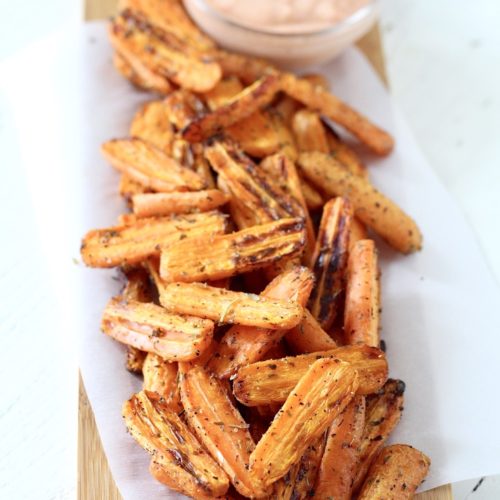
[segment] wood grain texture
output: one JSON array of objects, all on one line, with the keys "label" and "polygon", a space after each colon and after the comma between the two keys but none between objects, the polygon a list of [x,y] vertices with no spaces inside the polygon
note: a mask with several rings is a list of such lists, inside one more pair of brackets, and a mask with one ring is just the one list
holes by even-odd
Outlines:
[{"label": "wood grain texture", "polygon": [[[78,500],[93,500],[97,498],[104,500],[121,500],[121,496],[112,478],[97,430],[93,414],[81,379],[80,377],[79,400],[78,446]],[[386,85],[388,85],[383,52],[378,24],[358,42],[358,46],[369,60],[377,73]],[[84,15],[86,20],[102,19],[113,15],[116,9],[117,0],[85,0],[84,7]],[[452,494],[451,485],[447,485],[416,495],[415,500],[452,500]]]}]

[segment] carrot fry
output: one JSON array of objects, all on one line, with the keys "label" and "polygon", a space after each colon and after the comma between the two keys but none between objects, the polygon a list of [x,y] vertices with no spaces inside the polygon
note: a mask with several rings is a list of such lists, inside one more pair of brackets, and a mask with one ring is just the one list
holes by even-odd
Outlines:
[{"label": "carrot fry", "polygon": [[377,252],[373,240],[359,240],[352,249],[348,261],[348,275],[344,314],[344,336],[346,344],[352,344],[361,343],[376,347],[380,345],[379,327],[380,321],[380,287]]},{"label": "carrot fry", "polygon": [[147,192],[152,192],[126,174],[122,174],[120,177],[119,188],[119,194],[127,201],[128,205],[133,195],[138,194],[146,193]]},{"label": "carrot fry", "polygon": [[345,289],[347,260],[352,209],[348,201],[343,198],[329,200],[324,207],[314,253],[311,262],[317,281],[317,285],[310,296],[309,308],[322,327],[327,330],[331,327],[340,308],[342,295]]},{"label": "carrot fry", "polygon": [[192,21],[183,6],[181,0],[122,0],[119,6],[123,9],[129,9],[140,12],[147,18],[154,21],[154,24],[162,29],[173,33],[180,39],[187,39],[190,45],[195,46],[198,50],[203,51],[215,49],[215,42],[202,32]]},{"label": "carrot fry", "polygon": [[427,475],[431,460],[424,454],[411,446],[396,444],[383,449],[371,467],[357,500],[401,500],[412,499],[418,487]]},{"label": "carrot fry", "polygon": [[156,74],[148,69],[139,59],[129,51],[122,47],[120,51],[115,52],[113,56],[113,64],[116,70],[131,83],[138,88],[143,90],[155,92],[161,95],[166,95],[172,91],[172,86],[166,77]]},{"label": "carrot fry", "polygon": [[151,303],[145,303],[123,300],[120,296],[110,299],[103,314],[101,326],[103,332],[118,341],[145,351],[154,353],[171,361],[196,359],[211,342],[214,325],[211,321],[191,316],[181,316],[168,313],[161,307]]},{"label": "carrot fry", "polygon": [[220,131],[249,116],[261,108],[269,104],[281,87],[279,74],[269,74],[244,89],[223,105],[209,113],[203,114],[191,121],[184,129],[182,133],[184,138],[190,142],[200,142],[204,139],[213,135]]},{"label": "carrot fry", "polygon": [[[278,344],[286,331],[282,330],[271,331],[267,328],[262,328],[238,326],[234,326],[227,331],[221,340],[219,348],[209,365],[210,369],[221,378],[229,378],[242,366],[258,361],[264,357],[268,351]],[[314,283],[313,275],[306,267],[296,267],[276,277],[259,296],[260,300],[271,299],[297,303],[302,305],[306,303]]]},{"label": "carrot fry", "polygon": [[126,52],[138,58],[144,66],[154,73],[169,79],[186,89],[201,92],[209,90],[220,80],[222,73],[219,64],[202,55],[187,43],[172,32],[168,32],[150,23],[144,15],[138,12],[126,9],[113,19],[109,32],[110,41],[119,53]]},{"label": "carrot fry", "polygon": [[215,183],[213,178],[212,173],[207,161],[204,157],[203,146],[202,144],[192,144],[184,140],[185,139],[175,138],[172,144],[172,157],[178,161],[182,166],[186,167],[195,172],[205,181],[206,186],[210,188],[215,187]]},{"label": "carrot fry", "polygon": [[307,80],[309,82],[314,86],[318,86],[327,91],[329,90],[330,86],[330,84],[328,80],[324,75],[317,73],[309,73],[311,74],[301,75],[301,79]]},{"label": "carrot fry", "polygon": [[169,94],[164,100],[163,103],[165,107],[168,118],[170,122],[176,131],[180,130],[185,126],[200,113],[206,112],[206,107],[202,100],[194,94],[184,89],[179,89]]},{"label": "carrot fry", "polygon": [[420,249],[422,245],[422,236],[415,222],[394,203],[374,188],[367,180],[349,173],[339,163],[329,156],[318,153],[302,153],[299,159],[299,164],[302,170],[309,179],[332,196],[347,196],[353,205],[355,215],[368,226],[371,227],[393,247],[403,253],[410,253]]},{"label": "carrot fry", "polygon": [[255,446],[248,429],[248,425],[231,402],[221,382],[202,367],[198,366],[194,367],[180,363],[180,386],[181,398],[188,422],[200,440],[215,459],[224,470],[239,493],[248,497],[264,497],[265,493],[249,474],[248,470],[250,455]]},{"label": "carrot fry", "polygon": [[284,476],[293,464],[299,460],[309,445],[319,438],[331,423],[343,410],[355,394],[358,386],[358,375],[350,365],[337,359],[328,358],[315,361],[301,378],[288,397],[266,432],[250,456],[250,471],[254,478],[266,486]]},{"label": "carrot fry", "polygon": [[306,109],[301,109],[294,114],[292,121],[292,126],[297,145],[300,151],[303,152],[318,151],[324,153],[329,153],[329,146],[325,129],[323,124],[317,112]]},{"label": "carrot fry", "polygon": [[366,227],[363,222],[360,221],[358,217],[354,216],[351,221],[351,228],[349,240],[349,252],[351,252],[355,244],[360,240],[364,240],[369,238],[368,233]]},{"label": "carrot fry", "polygon": [[114,168],[126,174],[146,188],[164,192],[192,190],[196,191],[206,187],[205,181],[196,173],[182,166],[172,158],[168,157],[164,152],[152,145],[140,139],[110,140],[102,145],[101,151]]},{"label": "carrot fry", "polygon": [[182,281],[187,282],[219,279],[250,271],[264,267],[285,257],[299,256],[304,246],[304,225],[302,220],[295,218],[287,218],[274,222],[253,227],[227,235],[212,237],[208,243],[206,238],[180,242],[162,252],[160,264],[160,273],[163,279],[171,281]]},{"label": "carrot fry", "polygon": [[301,187],[301,181],[294,163],[284,154],[275,154],[264,159],[260,164],[261,169],[268,173],[284,192],[288,193],[291,196],[301,205],[305,220],[306,233],[307,237],[304,252],[304,261],[310,262],[315,244],[315,232],[305,199]]},{"label": "carrot fry", "polygon": [[164,400],[166,405],[174,412],[179,413],[183,410],[180,400],[180,396],[177,383],[177,371],[178,373],[177,363],[169,362],[156,354],[149,352],[145,359],[142,370],[144,378],[143,385],[143,390],[155,392],[161,396]]},{"label": "carrot fry", "polygon": [[394,142],[392,138],[389,134],[373,124],[365,117],[320,86],[314,84],[306,80],[298,78],[291,74],[286,74],[282,76],[282,90],[290,96],[306,105],[310,109],[319,112],[328,118],[338,123],[344,127],[375,153],[381,155],[386,155],[392,150]]},{"label": "carrot fry", "polygon": [[141,350],[131,346],[127,346],[126,363],[126,369],[132,373],[142,373],[143,366],[147,353]]},{"label": "carrot fry", "polygon": [[354,150],[349,147],[346,143],[342,141],[332,128],[325,124],[325,128],[327,132],[328,152],[332,156],[347,168],[352,174],[368,178],[368,170]]},{"label": "carrot fry", "polygon": [[150,143],[156,147],[169,154],[171,150],[171,145],[174,137],[174,133],[167,114],[165,104],[161,101],[151,101],[143,105],[135,115],[132,121],[129,132],[131,137],[140,139]]},{"label": "carrot fry", "polygon": [[210,110],[214,110],[225,104],[229,101],[236,95],[243,91],[244,87],[238,77],[234,76],[230,76],[222,78],[210,91],[203,93],[203,98]]},{"label": "carrot fry", "polygon": [[358,394],[362,395],[374,393],[382,387],[387,378],[388,368],[384,353],[377,348],[361,345],[340,347],[332,350],[254,363],[240,368],[233,382],[233,393],[239,401],[247,406],[255,406],[274,402],[279,403],[285,401],[288,396],[303,375],[316,360],[325,358],[332,359],[336,358],[351,365],[358,372],[359,380]]},{"label": "carrot fry", "polygon": [[305,309],[302,321],[295,327],[286,333],[285,340],[288,346],[290,346],[294,352],[300,354],[311,353],[330,350],[337,347],[336,342],[323,330],[321,326],[308,310]]},{"label": "carrot fry", "polygon": [[195,498],[199,495],[206,496],[210,495],[215,496],[223,495],[229,487],[229,482],[225,473],[200,444],[196,438],[175,412],[171,411],[158,394],[146,391],[142,391],[132,396],[123,406],[122,413],[130,433],[137,442],[149,453],[153,456],[153,460],[167,470],[168,485],[175,490]]},{"label": "carrot fry", "polygon": [[384,445],[389,435],[399,422],[403,409],[405,384],[399,380],[389,379],[380,392],[380,394],[374,395],[367,399],[366,410],[366,422],[360,446],[359,457],[359,462],[353,485],[353,492],[357,492],[361,487],[365,479],[366,473],[381,449]]},{"label": "carrot fry", "polygon": [[214,287],[199,283],[170,283],[165,287],[160,296],[161,305],[173,313],[195,315],[216,321],[220,324],[237,324],[272,329],[286,329],[294,326],[301,320],[303,308],[297,303],[275,300],[246,293],[232,291]]},{"label": "carrot fry", "polygon": [[132,224],[117,226],[104,229],[93,230],[87,233],[82,241],[81,254],[86,265],[93,267],[112,267],[120,265],[137,263],[152,255],[158,255],[163,248],[167,248],[175,243],[184,239],[202,237],[209,238],[216,234],[224,233],[226,226],[226,219],[224,215],[216,211],[198,214],[180,215],[158,218],[146,218],[138,220]]},{"label": "carrot fry", "polygon": [[155,216],[161,216],[173,214],[182,214],[194,212],[204,212],[212,210],[221,206],[228,202],[231,197],[218,190],[213,189],[203,191],[191,192],[153,193],[136,195],[132,197],[132,205],[134,213],[141,218]]},{"label": "carrot fry", "polygon": [[324,203],[323,197],[316,189],[307,179],[301,178],[301,187],[303,195],[309,210],[313,211],[323,207]]},{"label": "carrot fry", "polygon": [[361,396],[356,396],[345,409],[332,423],[329,429],[324,453],[321,461],[314,491],[314,498],[325,500],[332,498],[336,500],[351,500],[352,486],[357,465],[359,448],[365,424],[365,398]]},{"label": "carrot fry", "polygon": [[261,224],[289,216],[304,217],[304,212],[299,200],[295,199],[292,195],[283,190],[264,169],[260,169],[251,159],[240,151],[235,145],[228,142],[216,142],[205,150],[205,155],[214,169],[223,179],[232,196],[236,198],[255,214],[256,221]]},{"label": "carrot fry", "polygon": [[293,134],[286,120],[280,111],[275,108],[269,108],[263,112],[274,130],[278,139],[279,145],[279,153],[281,153],[288,157],[291,161],[295,162],[298,157],[298,151]]},{"label": "carrot fry", "polygon": [[218,62],[222,69],[224,77],[237,76],[244,84],[249,85],[269,74],[277,73],[277,69],[273,67],[269,61],[241,54],[228,52],[221,50],[217,50],[213,54],[216,61]]},{"label": "carrot fry", "polygon": [[321,435],[315,442],[308,447],[299,461],[291,467],[285,476],[284,476],[274,484],[274,498],[278,500],[307,499],[305,498],[315,497],[314,485],[321,461],[325,445],[325,436]]}]

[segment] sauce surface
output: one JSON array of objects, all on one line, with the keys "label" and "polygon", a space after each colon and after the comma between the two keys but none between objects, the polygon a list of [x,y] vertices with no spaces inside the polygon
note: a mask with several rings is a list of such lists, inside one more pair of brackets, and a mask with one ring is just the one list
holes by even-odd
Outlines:
[{"label": "sauce surface", "polygon": [[229,0],[205,0],[213,9],[232,21],[248,27],[272,32],[289,33],[305,33],[325,29],[347,18],[363,7],[369,4],[371,0]]}]

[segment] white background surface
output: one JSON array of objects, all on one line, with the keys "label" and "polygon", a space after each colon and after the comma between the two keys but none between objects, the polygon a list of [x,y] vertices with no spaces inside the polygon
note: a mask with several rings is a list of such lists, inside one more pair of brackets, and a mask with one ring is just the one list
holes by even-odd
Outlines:
[{"label": "white background surface", "polygon": [[[0,141],[3,177],[0,186],[2,240],[0,266],[1,303],[0,318],[3,346],[0,355],[0,450],[0,498],[71,498],[75,492],[77,378],[73,347],[69,344],[71,323],[64,323],[67,334],[59,326],[65,311],[58,310],[50,284],[50,255],[45,252],[51,240],[37,232],[37,218],[51,215],[55,222],[63,215],[63,207],[52,206],[49,199],[45,200],[38,184],[27,185],[23,166],[36,160],[36,148],[48,148],[57,162],[57,140],[45,129],[31,130],[30,151],[22,150],[17,143],[16,126],[9,119],[12,114],[4,95],[0,95]],[[499,240],[498,222],[500,214],[498,197],[500,174],[500,29],[500,4],[496,0],[471,2],[447,0],[383,0],[382,23],[392,93],[403,110],[431,164],[459,203],[478,236],[496,277],[500,282],[500,252],[496,251]],[[76,21],[80,13],[79,5],[62,0],[11,2],[0,1],[0,58],[10,57],[27,44],[63,25]],[[470,494],[473,482],[456,487],[456,499],[494,499],[500,497],[499,479],[487,479],[476,493]],[[35,92],[42,71],[45,79],[52,68],[34,64],[33,81],[20,82],[28,92]],[[26,295],[25,290],[38,290],[38,295],[21,311],[16,306]],[[33,120],[40,127],[59,117],[50,116],[50,103],[45,103],[47,120]],[[29,119],[29,110],[24,110],[24,116]],[[51,237],[57,238],[56,228]],[[60,180],[50,179],[56,185]]]}]

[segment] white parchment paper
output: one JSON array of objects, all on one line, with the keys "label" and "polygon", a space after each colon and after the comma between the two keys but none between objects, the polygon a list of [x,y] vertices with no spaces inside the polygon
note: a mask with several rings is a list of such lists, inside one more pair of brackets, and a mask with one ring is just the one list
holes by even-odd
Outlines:
[{"label": "white parchment paper", "polygon": [[[391,375],[407,383],[405,412],[391,441],[412,444],[432,457],[432,469],[422,489],[500,472],[500,404],[498,396],[500,337],[500,295],[470,228],[420,152],[404,121],[369,65],[356,49],[350,49],[340,59],[320,69],[329,78],[336,93],[393,134],[398,146],[389,158],[369,160],[371,176],[375,185],[398,203],[417,220],[424,234],[424,251],[405,257],[381,246],[383,324],[382,338],[386,341]],[[148,472],[149,457],[126,432],[120,414],[122,403],[140,388],[140,380],[124,369],[124,348],[99,332],[100,315],[108,299],[119,290],[114,271],[87,270],[79,266],[77,270],[77,283],[71,293],[77,302],[75,323],[80,341],[80,365],[85,385],[114,478],[124,498],[128,500],[169,498],[174,496],[151,478]],[[148,96],[135,90],[114,71],[111,62],[111,50],[106,40],[104,24],[88,25],[81,38],[81,93],[74,103],[80,117],[80,155],[69,168],[76,169],[72,195],[78,215],[74,223],[82,235],[87,229],[112,225],[125,207],[117,194],[118,176],[101,157],[98,146],[105,140],[126,135],[129,122],[135,110]],[[429,121],[440,119],[429,110]]]}]

